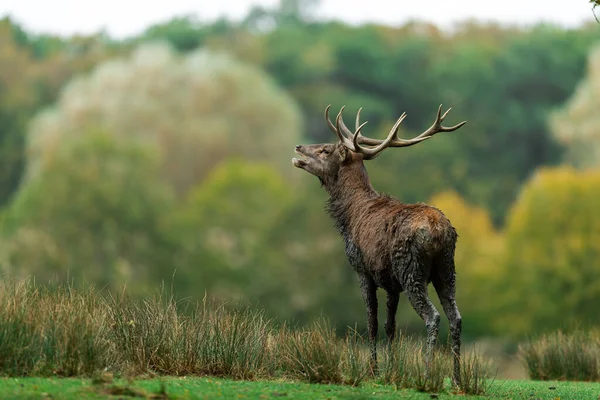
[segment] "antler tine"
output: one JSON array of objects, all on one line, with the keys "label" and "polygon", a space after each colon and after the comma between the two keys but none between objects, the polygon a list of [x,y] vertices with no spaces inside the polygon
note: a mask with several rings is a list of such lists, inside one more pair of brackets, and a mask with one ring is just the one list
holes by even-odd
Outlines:
[{"label": "antler tine", "polygon": [[350,140],[348,141],[352,141],[355,134],[344,124],[342,113],[345,107],[344,105],[340,111],[338,115],[339,117],[339,127],[343,132],[344,136],[345,136]]},{"label": "antler tine", "polygon": [[464,125],[468,121],[464,121],[456,125],[449,127],[445,127],[441,125],[443,121],[451,110],[451,106],[443,115],[441,114],[442,108],[442,104],[440,104],[436,117],[436,119],[430,128],[427,129],[427,130],[417,137],[428,137],[433,135],[439,132],[450,132],[456,130]]},{"label": "antler tine", "polygon": [[[456,125],[449,127],[442,126],[442,122],[451,110],[450,107],[442,116],[442,105],[440,105],[437,112],[436,118],[431,127],[421,134],[412,139],[406,140],[397,138],[389,143],[389,147],[408,147],[430,138],[438,132],[450,132],[458,129],[468,122],[464,121]],[[378,146],[384,142],[383,140],[369,138],[362,136],[358,139],[358,143],[374,146]]]},{"label": "antler tine", "polygon": [[[399,127],[402,122],[406,117],[406,113],[403,113],[393,126],[386,139],[380,142],[378,146],[374,148],[368,148],[359,146],[359,139],[364,137],[360,136],[360,129],[358,129],[353,139],[353,143],[356,151],[363,154],[363,159],[368,160],[373,159],[382,151],[386,148],[389,147],[392,142],[402,140],[397,138],[397,134]],[[363,128],[364,124],[359,127],[359,128]],[[423,138],[422,141],[428,138]]]},{"label": "antler tine", "polygon": [[369,121],[365,121],[365,122],[358,126],[353,137],[353,144],[355,151],[359,152],[363,152],[362,151],[363,148],[359,145],[357,141],[360,136],[360,131],[368,122]]},{"label": "antler tine", "polygon": [[359,132],[360,120],[360,115],[362,108],[363,107],[360,107],[357,113],[355,125],[355,130],[357,134]]},{"label": "antler tine", "polygon": [[[339,138],[341,143],[352,151],[356,151],[352,141],[355,135],[351,132],[349,130],[344,124],[342,118],[342,113],[345,107],[344,105],[340,111],[337,115],[336,120],[335,131]],[[349,135],[349,138],[343,135],[340,131],[341,129]]]},{"label": "antler tine", "polygon": [[331,131],[336,134],[336,135],[342,144],[343,142],[346,146],[347,145],[351,143],[349,139],[347,138],[340,132],[339,121],[341,114],[345,107],[345,106],[342,107],[336,118],[336,125],[334,126],[329,117],[329,110],[331,106],[332,105],[328,105],[325,110],[325,118]]},{"label": "antler tine", "polygon": [[330,104],[326,107],[325,112],[325,118],[329,127],[331,131],[337,135],[338,135],[338,133],[335,127],[331,121],[329,115],[329,110],[331,106],[331,104]]}]

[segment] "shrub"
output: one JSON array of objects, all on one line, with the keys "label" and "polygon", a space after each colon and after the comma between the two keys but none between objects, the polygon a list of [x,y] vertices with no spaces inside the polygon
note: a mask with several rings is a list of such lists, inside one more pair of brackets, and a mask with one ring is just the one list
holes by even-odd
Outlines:
[{"label": "shrub", "polygon": [[600,338],[597,332],[591,332],[577,331],[569,335],[559,331],[531,340],[520,348],[520,356],[526,366],[531,379],[538,380],[599,381],[600,377]]}]

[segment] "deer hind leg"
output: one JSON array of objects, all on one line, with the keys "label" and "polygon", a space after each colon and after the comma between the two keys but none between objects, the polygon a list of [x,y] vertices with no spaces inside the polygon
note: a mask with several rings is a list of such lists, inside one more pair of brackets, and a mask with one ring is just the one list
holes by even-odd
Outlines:
[{"label": "deer hind leg", "polygon": [[424,321],[427,329],[427,341],[425,359],[427,367],[426,372],[428,373],[430,364],[432,360],[434,347],[436,343],[440,325],[440,315],[439,313],[429,298],[427,290],[427,279],[425,275],[426,268],[422,262],[419,262],[418,258],[409,254],[408,257],[399,258],[395,266],[395,272],[413,308]]},{"label": "deer hind leg", "polygon": [[378,302],[376,294],[376,286],[373,280],[368,276],[361,274],[359,277],[361,292],[366,305],[367,323],[368,333],[371,350],[371,367],[374,374],[377,374],[378,370],[377,363],[377,344],[378,322],[377,310],[378,308]]},{"label": "deer hind leg", "polygon": [[432,359],[434,349],[439,331],[440,323],[440,315],[428,296],[426,284],[421,283],[417,283],[411,287],[406,287],[406,294],[412,306],[421,318],[424,320],[427,330],[426,362],[428,366]]},{"label": "deer hind leg", "polygon": [[456,386],[460,384],[460,361],[462,320],[455,298],[455,277],[454,260],[452,256],[445,256],[437,266],[437,274],[432,277],[432,281],[449,322],[450,332],[452,344],[451,344],[453,356],[453,382]]}]

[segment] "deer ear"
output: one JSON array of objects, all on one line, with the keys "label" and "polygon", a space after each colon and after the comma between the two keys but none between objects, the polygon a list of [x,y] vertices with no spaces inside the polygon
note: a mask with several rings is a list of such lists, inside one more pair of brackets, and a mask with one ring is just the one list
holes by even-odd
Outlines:
[{"label": "deer ear", "polygon": [[343,145],[340,145],[339,148],[339,152],[340,160],[341,162],[345,162],[351,156],[347,147]]}]

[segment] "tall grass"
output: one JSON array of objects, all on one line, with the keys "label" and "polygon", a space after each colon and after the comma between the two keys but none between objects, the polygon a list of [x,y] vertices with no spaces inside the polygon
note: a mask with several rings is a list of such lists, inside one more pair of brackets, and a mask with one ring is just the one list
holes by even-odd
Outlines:
[{"label": "tall grass", "polygon": [[122,369],[133,375],[149,372],[166,375],[205,375],[222,376],[240,379],[246,379],[269,375],[276,369],[265,348],[273,330],[271,324],[261,313],[246,309],[237,309],[229,310],[222,306],[216,306],[206,300],[187,313],[178,310],[178,304],[172,297],[165,299],[160,294],[139,304],[127,297],[111,301],[108,305],[110,323],[112,327],[111,337],[118,352]]},{"label": "tall grass", "polygon": [[600,333],[593,331],[588,332],[578,331],[571,334],[566,334],[559,331],[531,340],[520,348],[520,356],[528,370],[531,379],[542,380],[600,381]]},{"label": "tall grass", "polygon": [[69,376],[88,375],[112,364],[114,352],[111,348],[105,316],[106,309],[97,293],[92,289],[85,293],[78,292],[66,287],[51,289],[34,286],[31,282],[13,283],[0,285],[0,373],[7,375],[48,375]]},{"label": "tall grass", "polygon": [[[351,329],[344,338],[339,338],[327,320],[321,319],[308,327],[292,329],[285,325],[278,327],[260,311],[214,304],[207,300],[194,305],[177,301],[161,292],[143,301],[136,301],[124,292],[116,296],[105,296],[91,288],[84,291],[78,291],[66,286],[49,289],[26,282],[0,283],[0,376],[94,376],[105,372],[120,376],[161,375],[207,375],[243,379],[283,377],[317,383],[332,383],[356,386],[373,377],[370,367],[368,346],[359,334]],[[450,356],[444,352],[436,352],[427,375],[423,355],[423,342],[402,337],[380,351],[380,375],[377,379],[382,383],[432,392],[442,392],[450,374]]]},{"label": "tall grass", "polygon": [[489,379],[493,376],[492,369],[492,365],[490,361],[485,359],[475,350],[463,356],[461,360],[460,373],[460,383],[459,388],[462,393],[470,395],[482,395],[486,393],[491,385],[492,381]]},{"label": "tall grass", "polygon": [[433,392],[439,392],[443,390],[445,385],[445,379],[451,374],[451,358],[446,352],[441,349],[437,349],[433,352],[429,369],[426,368],[425,351],[425,343],[421,340],[416,340],[409,337],[401,336],[393,342],[384,347],[382,353],[383,359],[380,377],[380,382],[384,384],[391,384],[400,388],[413,388],[420,391]]}]

